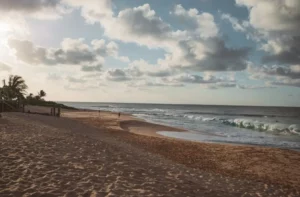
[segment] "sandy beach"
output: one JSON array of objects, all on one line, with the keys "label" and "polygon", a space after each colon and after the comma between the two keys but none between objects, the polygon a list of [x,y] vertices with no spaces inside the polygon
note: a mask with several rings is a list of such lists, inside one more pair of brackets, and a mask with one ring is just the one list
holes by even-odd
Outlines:
[{"label": "sandy beach", "polygon": [[[202,143],[171,139],[156,134],[157,131],[185,131],[180,129],[149,123],[131,116],[122,114],[120,120],[114,112],[72,111],[63,111],[61,118],[33,114],[11,113],[4,113],[0,121],[1,150],[0,167],[1,171],[0,196],[299,196],[300,186],[300,153],[295,151],[272,148]],[[31,108],[32,111],[39,110],[41,112],[50,110],[43,108]]]}]

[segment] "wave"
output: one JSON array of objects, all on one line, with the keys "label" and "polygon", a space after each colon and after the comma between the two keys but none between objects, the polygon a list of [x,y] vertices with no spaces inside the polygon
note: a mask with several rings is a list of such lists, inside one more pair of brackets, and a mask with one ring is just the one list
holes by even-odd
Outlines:
[{"label": "wave", "polygon": [[194,114],[195,115],[217,115],[221,116],[219,115],[228,116],[236,116],[253,117],[300,117],[300,116],[296,115],[297,116],[280,115],[275,115],[267,114],[269,115],[263,114],[255,114],[239,113],[222,113],[206,112],[186,112],[186,115]]},{"label": "wave", "polygon": [[292,134],[299,135],[300,137],[300,125],[292,124],[292,125],[276,123],[268,123],[257,121],[250,120],[244,119],[233,119],[229,120],[220,120],[223,124],[237,127],[242,128],[260,131],[276,133],[285,135],[286,134]]},{"label": "wave", "polygon": [[258,120],[244,119],[239,118],[233,119],[228,119],[217,117],[208,117],[193,115],[184,115],[184,117],[193,120],[197,120],[205,122],[209,122],[213,121],[227,125],[241,128],[254,130],[264,132],[271,132],[277,134],[281,134],[286,135],[284,134],[299,135],[300,137],[300,125],[294,124],[288,124],[272,123],[257,121]]}]

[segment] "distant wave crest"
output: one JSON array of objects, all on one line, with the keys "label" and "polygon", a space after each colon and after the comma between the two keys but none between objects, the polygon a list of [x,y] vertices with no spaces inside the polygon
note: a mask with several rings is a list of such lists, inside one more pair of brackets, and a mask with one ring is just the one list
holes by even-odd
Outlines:
[{"label": "distant wave crest", "polygon": [[248,129],[265,132],[272,132],[276,134],[283,134],[283,135],[287,134],[298,135],[300,136],[300,125],[295,124],[287,125],[288,124],[272,123],[262,122],[254,120],[248,119],[242,119],[238,118],[234,119],[227,119],[215,117],[206,117],[194,115],[184,115],[184,117],[190,119],[195,120],[199,120],[205,122],[212,121],[216,121],[226,125],[242,128]]}]

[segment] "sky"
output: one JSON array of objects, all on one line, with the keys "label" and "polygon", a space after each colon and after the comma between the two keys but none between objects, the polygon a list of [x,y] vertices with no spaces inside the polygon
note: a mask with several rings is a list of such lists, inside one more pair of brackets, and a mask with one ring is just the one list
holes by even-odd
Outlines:
[{"label": "sky", "polygon": [[227,105],[299,106],[300,105],[300,0],[164,0],[84,0],[0,0],[0,79],[7,78],[10,74],[21,75],[29,86],[28,93],[36,93],[42,89],[46,92],[48,100],[61,101],[111,102],[148,103],[206,104]]}]

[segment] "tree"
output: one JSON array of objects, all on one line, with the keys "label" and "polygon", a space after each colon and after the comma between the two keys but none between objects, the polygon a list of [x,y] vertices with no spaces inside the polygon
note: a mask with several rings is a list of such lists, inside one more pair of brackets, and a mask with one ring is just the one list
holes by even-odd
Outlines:
[{"label": "tree", "polygon": [[38,94],[39,97],[42,98],[46,96],[46,92],[44,90],[40,90]]},{"label": "tree", "polygon": [[26,92],[27,86],[24,79],[20,76],[16,75],[11,75],[10,74],[7,85],[5,80],[3,80],[2,94],[4,98],[4,99],[13,100],[19,98],[24,98],[24,96]]},{"label": "tree", "polygon": [[32,100],[33,98],[33,94],[31,93],[25,98],[28,100]]}]

